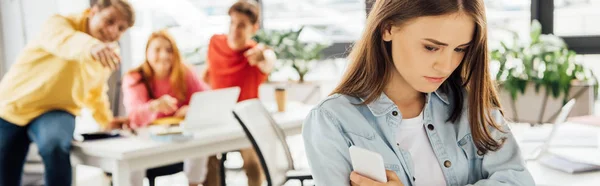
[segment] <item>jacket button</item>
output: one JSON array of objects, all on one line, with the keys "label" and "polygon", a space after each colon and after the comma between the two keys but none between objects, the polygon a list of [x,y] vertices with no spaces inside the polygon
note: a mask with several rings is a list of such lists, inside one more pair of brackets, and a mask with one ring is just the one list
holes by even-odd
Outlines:
[{"label": "jacket button", "polygon": [[481,151],[479,149],[477,152],[477,155],[482,156],[485,154]]},{"label": "jacket button", "polygon": [[397,143],[397,146],[399,146],[399,143]]},{"label": "jacket button", "polygon": [[413,178],[413,182],[417,180],[416,179],[415,177],[411,177]]},{"label": "jacket button", "polygon": [[398,114],[398,112],[396,111],[392,111],[392,115],[394,116],[397,116]]},{"label": "jacket button", "polygon": [[451,162],[448,160],[447,159],[444,163],[444,165],[446,168],[450,168],[451,166]]},{"label": "jacket button", "polygon": [[434,130],[434,126],[432,124],[428,124],[427,128],[430,130]]}]

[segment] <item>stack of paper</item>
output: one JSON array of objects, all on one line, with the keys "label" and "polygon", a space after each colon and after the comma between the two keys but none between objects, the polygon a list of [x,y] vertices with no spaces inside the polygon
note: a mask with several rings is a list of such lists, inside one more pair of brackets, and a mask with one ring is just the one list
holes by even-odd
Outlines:
[{"label": "stack of paper", "polygon": [[[597,148],[599,147],[598,143],[600,128],[593,126],[574,123],[566,123],[556,126],[554,124],[550,124],[529,128],[525,133],[520,136],[521,142],[538,142],[543,143],[547,141],[547,140],[551,140],[550,145],[552,147],[574,147]],[[554,135],[550,139],[550,135],[553,127],[556,127]]]},{"label": "stack of paper", "polygon": [[554,169],[573,174],[576,173],[588,172],[592,171],[596,171],[600,170],[600,166],[592,164],[576,162],[563,157],[551,154],[547,154],[549,155],[545,155],[538,160],[541,164]]}]

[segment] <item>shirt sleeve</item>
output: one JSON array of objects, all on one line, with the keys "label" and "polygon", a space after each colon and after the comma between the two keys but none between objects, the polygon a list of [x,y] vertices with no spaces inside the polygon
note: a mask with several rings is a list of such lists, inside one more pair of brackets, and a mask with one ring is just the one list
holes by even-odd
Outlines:
[{"label": "shirt sleeve", "polygon": [[113,113],[110,108],[110,103],[107,92],[108,92],[108,85],[105,83],[103,83],[98,86],[91,89],[84,102],[87,107],[91,112],[93,117],[99,125],[103,128],[107,128],[109,123],[113,118]]},{"label": "shirt sleeve", "polygon": [[151,122],[158,118],[158,113],[150,111],[150,99],[147,92],[146,88],[143,83],[139,83],[139,74],[128,74],[124,79],[122,84],[122,88],[124,97],[123,103],[132,127],[137,128],[147,126]]},{"label": "shirt sleeve", "polygon": [[70,23],[68,19],[59,15],[55,15],[48,19],[42,27],[42,31],[37,40],[39,46],[48,52],[60,58],[70,61],[77,61],[81,62],[90,61],[94,61],[91,52],[92,47],[97,44],[102,42],[94,38],[88,34],[77,30],[76,29],[74,24]]},{"label": "shirt sleeve", "polygon": [[340,123],[326,110],[317,108],[311,112],[305,120],[303,130],[303,137],[305,144],[305,149],[310,167],[312,172],[315,185],[324,186],[350,186],[351,163],[348,149],[350,145],[349,140],[343,134]]},{"label": "shirt sleeve", "polygon": [[497,123],[501,124],[501,128],[505,131],[503,132],[494,129],[492,132],[492,137],[499,140],[504,138],[504,145],[498,150],[489,152],[483,156],[482,165],[482,175],[487,179],[480,180],[473,185],[478,186],[528,186],[535,185],[533,178],[525,166],[525,163],[522,158],[520,149],[516,141],[502,115],[497,109],[492,114]]}]

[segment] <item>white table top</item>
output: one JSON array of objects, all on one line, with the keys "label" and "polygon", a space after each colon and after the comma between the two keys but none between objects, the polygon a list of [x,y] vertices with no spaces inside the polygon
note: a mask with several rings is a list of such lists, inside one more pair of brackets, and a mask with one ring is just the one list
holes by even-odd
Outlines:
[{"label": "white table top", "polygon": [[549,168],[536,162],[528,162],[527,167],[530,172],[535,180],[537,186],[591,186],[600,185],[600,172],[593,172],[574,174],[570,174],[557,170]]},{"label": "white table top", "polygon": [[134,158],[141,155],[176,150],[174,149],[188,148],[191,146],[196,146],[244,137],[245,135],[239,126],[232,125],[223,127],[211,129],[211,132],[199,132],[197,136],[195,133],[194,139],[184,142],[162,142],[153,140],[146,137],[139,136],[131,137],[127,137],[81,142],[75,142],[73,146],[75,150],[78,150],[87,155],[109,158],[124,159]]},{"label": "white table top", "polygon": [[[583,186],[600,185],[600,171],[574,174],[568,173],[553,169],[541,164],[536,161],[531,160],[526,162],[528,170],[529,170],[538,186],[561,186],[565,185],[574,186]],[[520,146],[523,156],[527,157],[537,147],[543,143],[539,142],[523,142],[521,139],[525,138],[523,134],[531,134],[532,129],[536,132],[541,131],[545,131],[549,132],[552,126],[552,125],[537,126],[532,128],[527,124],[512,124],[511,129]],[[591,161],[600,161],[600,157],[597,152],[600,148],[578,147],[553,147],[548,150],[557,153],[571,155],[575,158],[582,159],[587,159]],[[584,125],[578,126],[583,130],[595,130],[600,131],[600,127],[596,127]],[[580,124],[572,124],[576,126]]]},{"label": "white table top", "polygon": [[[73,146],[74,150],[85,155],[104,158],[123,159],[130,159],[149,154],[159,153],[199,146],[225,141],[242,139],[246,137],[240,125],[236,123],[213,128],[209,130],[194,133],[194,139],[183,142],[162,142],[153,140],[148,137],[137,136],[133,137],[127,137],[81,142],[74,142]],[[302,122],[312,107],[311,105],[295,104],[290,104],[285,112],[274,112],[272,115],[274,120],[280,125],[287,135],[301,134]]]}]

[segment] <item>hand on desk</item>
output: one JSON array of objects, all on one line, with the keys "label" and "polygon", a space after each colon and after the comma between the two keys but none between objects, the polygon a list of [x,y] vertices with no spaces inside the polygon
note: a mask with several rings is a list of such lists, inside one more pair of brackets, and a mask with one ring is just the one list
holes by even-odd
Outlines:
[{"label": "hand on desk", "polygon": [[175,112],[174,117],[184,118],[186,115],[189,107],[190,106],[186,105],[180,108]]},{"label": "hand on desk", "polygon": [[108,131],[116,129],[125,129],[129,128],[129,122],[130,124],[129,118],[125,117],[116,117],[111,121],[110,121],[106,127],[105,126],[104,130]]},{"label": "hand on desk", "polygon": [[366,177],[362,176],[355,172],[352,172],[350,176],[351,182],[351,186],[404,186],[403,184],[398,177],[395,172],[387,170],[386,169],[386,174],[388,181],[387,183],[381,183],[373,180]]},{"label": "hand on desk", "polygon": [[159,98],[151,101],[150,104],[150,110],[154,112],[159,112],[165,114],[169,114],[175,112],[177,109],[177,99],[169,95],[164,95]]}]

